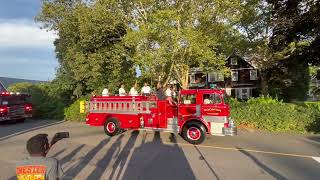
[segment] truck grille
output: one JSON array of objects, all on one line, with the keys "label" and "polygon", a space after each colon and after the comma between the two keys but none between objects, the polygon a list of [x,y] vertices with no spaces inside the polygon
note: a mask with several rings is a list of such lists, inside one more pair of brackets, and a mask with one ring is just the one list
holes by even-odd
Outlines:
[{"label": "truck grille", "polygon": [[24,106],[12,106],[14,107],[9,107],[9,109],[8,116],[11,117],[20,117],[24,116],[25,113]]}]

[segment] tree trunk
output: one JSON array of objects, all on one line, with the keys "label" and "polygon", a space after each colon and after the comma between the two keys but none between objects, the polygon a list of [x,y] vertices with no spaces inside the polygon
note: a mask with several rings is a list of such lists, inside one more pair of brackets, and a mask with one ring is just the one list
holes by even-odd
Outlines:
[{"label": "tree trunk", "polygon": [[189,66],[187,65],[179,65],[179,69],[175,66],[174,70],[176,74],[177,79],[179,83],[183,89],[187,89],[188,87],[188,82]]},{"label": "tree trunk", "polygon": [[166,86],[169,82],[172,77],[172,73],[174,68],[174,64],[172,63],[170,67],[168,76],[167,76],[166,80],[165,80],[163,85]]},{"label": "tree trunk", "polygon": [[184,70],[183,70],[181,75],[183,79],[182,79],[181,83],[181,87],[184,89],[188,89],[188,85],[189,73],[189,68],[187,65]]}]

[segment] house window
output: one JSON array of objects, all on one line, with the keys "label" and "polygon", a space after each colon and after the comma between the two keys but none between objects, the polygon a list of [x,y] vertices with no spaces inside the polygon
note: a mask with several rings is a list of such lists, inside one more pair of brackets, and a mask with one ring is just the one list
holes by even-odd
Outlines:
[{"label": "house window", "polygon": [[250,88],[240,88],[236,89],[235,93],[235,97],[239,98],[240,99],[247,99],[252,96],[252,89]]},{"label": "house window", "polygon": [[232,59],[231,57],[231,65],[237,65],[237,58],[233,57]]},{"label": "house window", "polygon": [[250,70],[250,80],[257,80],[257,70]]},{"label": "house window", "polygon": [[224,81],[224,74],[220,72],[212,72],[208,74],[208,81],[211,82]]},{"label": "house window", "polygon": [[192,74],[190,76],[190,83],[195,83],[195,76],[196,75]]},{"label": "house window", "polygon": [[231,71],[231,80],[234,81],[238,81],[238,71]]},{"label": "house window", "polygon": [[247,89],[241,89],[241,97],[242,95],[241,99],[248,99],[249,95],[249,90]]}]

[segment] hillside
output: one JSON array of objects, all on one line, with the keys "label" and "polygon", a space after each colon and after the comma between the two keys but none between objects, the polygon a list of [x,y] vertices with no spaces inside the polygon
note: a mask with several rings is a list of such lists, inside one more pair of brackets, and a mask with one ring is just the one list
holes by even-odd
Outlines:
[{"label": "hillside", "polygon": [[25,82],[34,83],[41,83],[46,81],[30,80],[24,79],[12,78],[4,77],[0,77],[0,92],[2,89],[1,84],[5,87],[3,88],[7,88],[11,85],[17,83]]}]

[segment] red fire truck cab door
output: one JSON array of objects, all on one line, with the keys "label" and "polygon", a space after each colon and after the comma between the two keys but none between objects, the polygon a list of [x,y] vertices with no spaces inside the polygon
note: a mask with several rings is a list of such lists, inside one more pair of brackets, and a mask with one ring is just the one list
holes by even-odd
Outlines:
[{"label": "red fire truck cab door", "polygon": [[228,115],[228,110],[227,106],[223,104],[222,94],[212,93],[204,93],[202,97],[202,105],[201,112],[203,119],[209,123],[210,123],[211,127],[211,132],[209,133],[213,134],[222,135],[223,133],[223,128],[226,122],[226,118]]},{"label": "red fire truck cab door", "polygon": [[182,118],[182,120],[186,120],[190,117],[195,115],[196,113],[196,105],[197,107],[196,100],[196,94],[184,94],[180,96],[180,99],[178,111],[180,118]]}]

